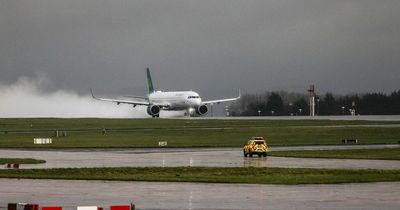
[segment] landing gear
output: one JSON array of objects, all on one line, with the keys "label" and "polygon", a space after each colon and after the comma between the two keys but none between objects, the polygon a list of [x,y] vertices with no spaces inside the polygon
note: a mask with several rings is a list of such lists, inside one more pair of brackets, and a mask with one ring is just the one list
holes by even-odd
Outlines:
[{"label": "landing gear", "polygon": [[189,118],[197,116],[192,112],[188,111],[189,112],[185,112],[184,115],[185,117],[189,117]]}]

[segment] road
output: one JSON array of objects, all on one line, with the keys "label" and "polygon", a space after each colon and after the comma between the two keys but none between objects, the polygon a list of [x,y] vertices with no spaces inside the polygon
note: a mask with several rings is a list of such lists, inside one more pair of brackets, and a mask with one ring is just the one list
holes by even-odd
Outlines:
[{"label": "road", "polygon": [[[110,205],[127,204],[134,202],[138,209],[272,209],[398,209],[400,205],[400,182],[349,184],[327,185],[266,185],[232,184],[178,183],[101,181],[0,179],[0,209],[9,203],[20,202],[37,203],[41,205],[60,205],[69,210],[75,209],[79,205],[92,205],[103,206],[107,210]],[[359,168],[400,169],[400,161],[368,160],[309,159],[295,158],[272,157],[262,158],[243,158],[241,148],[175,149],[92,149],[32,150],[0,149],[0,157],[30,157],[47,160],[47,164],[31,165],[22,165],[22,168],[96,167],[141,166],[201,166],[242,167],[252,166],[259,167],[298,167],[321,168]],[[276,147],[272,149],[277,151],[290,150],[337,149],[375,148],[396,148],[400,145],[363,145],[345,146],[336,146]]]},{"label": "road", "polygon": [[[21,165],[21,168],[65,168],[96,167],[143,167],[150,166],[161,167],[184,166],[228,167],[279,167],[302,168],[330,168],[353,169],[364,169],[368,168],[381,169],[400,169],[400,161],[382,160],[356,160],[334,159],[304,158],[269,157],[265,158],[244,158],[242,154],[241,148],[204,148],[198,149],[190,148],[172,149],[159,149],[76,149],[32,150],[0,149],[0,156],[11,158],[29,158],[42,159],[48,161],[44,164],[26,165]],[[368,148],[398,148],[400,145],[364,145],[344,146],[341,145],[337,146],[313,146],[291,147],[281,147],[271,148],[275,151],[292,150],[327,149],[345,149]]]}]

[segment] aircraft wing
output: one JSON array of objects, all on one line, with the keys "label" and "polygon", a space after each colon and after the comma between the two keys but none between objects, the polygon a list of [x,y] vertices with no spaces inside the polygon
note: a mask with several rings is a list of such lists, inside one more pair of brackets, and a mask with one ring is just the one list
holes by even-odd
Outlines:
[{"label": "aircraft wing", "polygon": [[98,100],[105,101],[114,102],[118,104],[118,105],[122,103],[127,104],[131,104],[135,106],[138,105],[148,106],[149,104],[149,102],[145,101],[136,101],[128,100],[112,99],[96,97],[93,93],[92,89],[90,89],[91,93],[93,98]]},{"label": "aircraft wing", "polygon": [[215,100],[203,101],[202,103],[207,105],[208,104],[218,104],[224,102],[234,101],[240,99],[241,97],[241,91],[239,88],[239,92],[238,97],[233,98],[219,99]]},{"label": "aircraft wing", "polygon": [[148,100],[148,97],[142,96],[135,96],[131,95],[127,95],[122,97],[132,98],[136,98],[146,100]]}]

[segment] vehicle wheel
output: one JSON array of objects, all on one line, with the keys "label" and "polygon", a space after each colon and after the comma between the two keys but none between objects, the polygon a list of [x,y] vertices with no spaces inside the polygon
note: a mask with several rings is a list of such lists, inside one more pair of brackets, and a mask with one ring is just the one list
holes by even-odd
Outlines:
[{"label": "vehicle wheel", "polygon": [[244,151],[243,150],[244,157],[247,157],[248,156],[246,152]]},{"label": "vehicle wheel", "polygon": [[264,152],[263,157],[267,157],[267,153],[265,153]]},{"label": "vehicle wheel", "polygon": [[251,153],[249,153],[249,157],[253,157],[253,154]]}]

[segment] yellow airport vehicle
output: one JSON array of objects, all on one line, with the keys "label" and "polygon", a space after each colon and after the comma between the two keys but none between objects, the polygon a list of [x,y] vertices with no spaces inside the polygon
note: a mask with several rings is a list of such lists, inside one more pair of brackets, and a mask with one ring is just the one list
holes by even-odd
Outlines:
[{"label": "yellow airport vehicle", "polygon": [[263,137],[252,137],[248,142],[248,143],[244,145],[243,151],[244,157],[248,157],[247,156],[251,157],[254,155],[258,155],[260,158],[261,156],[266,157],[267,155],[268,147]]}]

